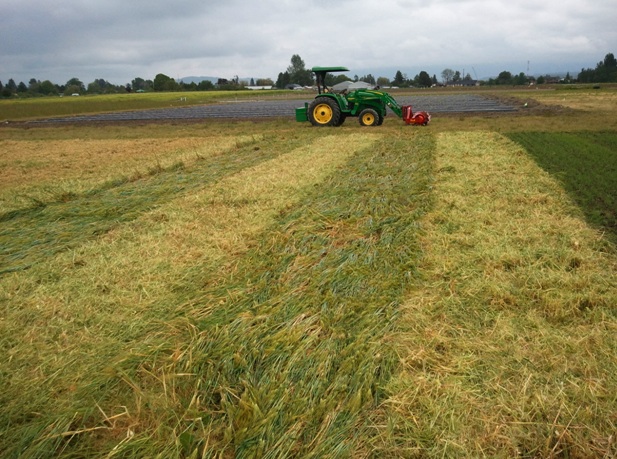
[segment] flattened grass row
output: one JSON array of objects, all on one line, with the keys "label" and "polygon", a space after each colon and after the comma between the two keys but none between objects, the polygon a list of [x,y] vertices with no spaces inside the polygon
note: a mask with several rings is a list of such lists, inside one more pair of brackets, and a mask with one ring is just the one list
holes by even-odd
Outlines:
[{"label": "flattened grass row", "polygon": [[150,178],[120,177],[114,181],[105,183],[99,188],[80,195],[67,191],[55,198],[60,202],[37,201],[34,207],[8,212],[1,216],[0,240],[2,244],[0,251],[0,274],[27,268],[39,260],[80,244],[119,225],[133,220],[145,212],[185,194],[215,182],[223,177],[271,158],[278,153],[271,149],[261,149],[249,142],[232,152],[222,156],[208,157],[199,167],[186,169],[181,161],[165,169],[154,168],[149,172]]},{"label": "flattened grass row", "polygon": [[[260,135],[210,163],[210,159],[156,170],[135,182],[125,181],[89,194],[78,190],[64,202],[44,201],[40,209],[70,209],[77,201],[112,211],[125,202],[120,190],[129,191],[126,221],[120,216],[100,233],[89,233],[77,224],[88,212],[16,213],[8,219],[29,215],[28,225],[58,232],[60,216],[67,215],[67,244],[43,257],[5,237],[11,249],[30,258],[29,268],[0,275],[0,408],[0,452],[7,457],[564,457],[610,457],[615,454],[617,372],[615,356],[615,247],[586,225],[558,184],[527,158],[527,152],[493,130],[524,132],[530,126],[572,132],[574,116],[439,119],[429,130],[411,130],[390,119],[377,131],[348,126],[324,132],[284,121],[210,126],[75,128],[2,131],[10,138],[177,137],[203,129],[216,135]],[[603,134],[576,144],[593,156],[596,144],[611,148],[613,136]],[[607,177],[599,173],[589,186],[601,189]],[[175,189],[174,181],[191,173],[191,183]],[[146,202],[161,187],[171,194]],[[574,143],[596,134],[578,132]],[[24,242],[35,240],[26,229]]]},{"label": "flattened grass row", "polygon": [[[12,373],[3,395],[5,452],[14,457],[75,457],[108,453],[120,457],[211,457],[267,455],[271,457],[345,455],[355,451],[371,451],[376,432],[371,415],[384,397],[383,388],[397,362],[385,336],[395,327],[398,306],[415,274],[417,220],[430,204],[427,188],[431,175],[432,136],[377,141],[370,137],[335,136],[330,142],[321,133],[311,148],[321,148],[327,157],[350,148],[358,154],[323,183],[304,191],[302,204],[282,207],[280,215],[265,231],[240,244],[241,251],[233,255],[233,246],[217,268],[209,258],[198,258],[174,271],[175,260],[166,264],[169,273],[144,272],[138,284],[124,301],[115,292],[122,283],[120,267],[130,276],[131,259],[148,247],[137,245],[123,253],[116,251],[116,241],[140,231],[137,226],[123,224],[102,240],[74,250],[72,266],[70,252],[44,270],[42,259],[27,272],[8,274],[2,300],[11,323],[4,323],[5,375]],[[220,187],[219,198],[195,201],[195,212],[202,204],[248,210],[255,199],[268,201],[267,186],[253,198]],[[164,171],[140,184],[145,190],[175,176],[177,171]],[[159,291],[149,278],[168,274],[167,289]],[[289,151],[289,137],[268,146],[275,151]],[[145,258],[155,262],[162,248],[154,244]],[[207,231],[207,224],[195,220],[193,231]],[[174,223],[161,220],[159,232]],[[173,214],[167,204],[158,213]],[[172,241],[176,233],[158,233]],[[9,310],[19,303],[28,310]],[[25,404],[17,394],[30,394]],[[232,164],[239,160],[235,154],[227,158]],[[19,343],[29,339],[35,349]],[[146,309],[141,304],[142,286]],[[37,374],[30,382],[28,372]]]}]

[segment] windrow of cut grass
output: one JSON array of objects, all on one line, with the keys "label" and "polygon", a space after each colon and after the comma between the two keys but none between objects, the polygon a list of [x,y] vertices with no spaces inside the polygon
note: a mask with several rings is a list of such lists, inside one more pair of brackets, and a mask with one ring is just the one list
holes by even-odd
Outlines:
[{"label": "windrow of cut grass", "polygon": [[[248,144],[242,145],[243,138],[236,142],[237,148],[226,153],[224,149],[206,157],[192,167],[186,168],[184,163],[174,163],[166,169],[161,166],[150,171],[148,176],[120,177],[113,181],[104,181],[101,186],[81,193],[80,186],[65,191],[57,202],[36,201],[38,205],[8,212],[1,216],[0,238],[2,245],[0,252],[0,274],[28,268],[34,263],[109,231],[119,224],[132,221],[145,212],[173,199],[213,183],[227,175],[270,159],[281,151],[265,147],[254,137]],[[99,170],[99,177],[105,177],[106,168]]]},{"label": "windrow of cut grass", "polygon": [[262,135],[222,135],[205,137],[192,136],[167,138],[121,139],[90,139],[74,138],[58,140],[46,139],[8,139],[0,140],[0,169],[3,179],[0,185],[0,214],[30,206],[39,206],[52,202],[66,200],[78,195],[141,178],[169,168],[185,167],[195,161],[207,159],[246,144],[255,144],[264,139]]},{"label": "windrow of cut grass", "polygon": [[536,165],[523,148],[500,135],[488,132],[441,133],[438,138],[434,207],[424,220],[422,279],[402,307],[399,332],[390,337],[400,356],[403,371],[390,382],[382,421],[376,457],[614,457],[617,453],[614,437],[617,421],[617,366],[615,333],[617,329],[616,249],[588,224],[555,179]]},{"label": "windrow of cut grass", "polygon": [[[563,142],[562,131],[577,131],[577,112],[511,116],[436,118],[428,129],[413,129],[393,119],[374,131],[349,124],[337,129],[317,129],[291,121],[203,124],[3,129],[0,134],[9,141],[122,140],[200,138],[177,148],[180,156],[192,157],[194,149],[214,145],[205,157],[157,168],[133,180],[105,181],[106,166],[95,169],[92,188],[3,215],[1,244],[11,268],[0,276],[0,403],[0,455],[14,458],[81,457],[610,457],[615,455],[616,352],[616,247],[587,224],[560,184],[530,158],[525,141],[542,127]],[[579,132],[571,138],[591,156],[611,148],[611,134]],[[586,114],[606,124],[589,127],[610,132],[612,118]],[[500,133],[519,133],[524,148]],[[229,148],[222,138],[246,139]]]},{"label": "windrow of cut grass", "polygon": [[[351,456],[358,450],[370,455],[368,440],[375,432],[370,415],[383,398],[383,387],[396,363],[396,356],[383,339],[389,330],[395,329],[398,306],[414,276],[418,252],[416,223],[431,201],[427,188],[431,178],[432,136],[422,134],[410,145],[408,139],[386,140],[359,151],[346,166],[305,197],[302,204],[283,213],[245,256],[221,267],[220,275],[208,280],[202,293],[181,307],[181,317],[159,333],[167,345],[152,351],[152,344],[120,363],[118,371],[141,405],[131,410],[141,414],[129,420],[143,430],[120,448],[143,457],[156,450],[164,456],[310,457]],[[159,422],[148,426],[154,411],[158,412]]]},{"label": "windrow of cut grass", "polygon": [[[386,379],[392,360],[384,350],[383,364],[373,360],[384,327],[392,327],[397,301],[413,272],[415,220],[425,206],[431,143],[411,146],[400,140],[396,154],[371,134],[357,135],[342,131],[336,135],[295,136],[301,146],[289,152],[290,137],[279,138],[267,146],[278,153],[268,161],[228,173],[214,183],[174,198],[97,238],[39,261],[26,271],[4,275],[2,281],[2,347],[8,358],[0,369],[4,379],[2,448],[9,456],[36,457],[99,455],[181,457],[197,451],[206,457],[236,451],[241,455],[263,448],[281,456],[285,450],[325,451],[338,448],[339,435],[345,435],[348,449],[357,441],[352,427],[362,420],[360,408],[377,404],[380,381]],[[248,413],[237,398],[259,395],[263,410],[270,403],[270,422],[249,423],[252,432],[245,432]],[[142,181],[141,186],[155,188],[161,176]],[[366,375],[352,383],[361,359]],[[259,447],[252,437],[270,432]],[[351,155],[355,155],[344,170],[337,170]],[[272,378],[271,388],[256,383]],[[281,425],[289,430],[279,435],[274,429]],[[330,423],[335,423],[337,435],[330,436]],[[375,270],[383,266],[387,270],[375,278]],[[270,397],[288,391],[278,402]],[[321,433],[322,441],[315,441],[311,433]],[[295,325],[295,331],[286,330],[285,325]],[[229,153],[230,161],[242,155]],[[370,297],[359,295],[366,287]]]}]

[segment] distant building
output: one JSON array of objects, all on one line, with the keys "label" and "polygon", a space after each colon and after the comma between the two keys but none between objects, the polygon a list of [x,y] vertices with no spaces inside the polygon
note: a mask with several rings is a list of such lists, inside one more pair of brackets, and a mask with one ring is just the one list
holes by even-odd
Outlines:
[{"label": "distant building", "polygon": [[460,87],[469,87],[480,86],[480,82],[481,81],[477,80],[464,79],[464,80],[453,81],[447,83],[447,86]]}]

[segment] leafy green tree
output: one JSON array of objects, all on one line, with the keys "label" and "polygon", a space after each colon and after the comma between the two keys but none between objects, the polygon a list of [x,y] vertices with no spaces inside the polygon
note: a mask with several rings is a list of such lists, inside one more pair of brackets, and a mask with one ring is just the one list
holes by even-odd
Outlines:
[{"label": "leafy green tree", "polygon": [[37,93],[38,91],[38,89],[39,81],[34,78],[32,78],[29,80],[28,89],[31,93]]},{"label": "leafy green tree", "polygon": [[346,81],[353,81],[346,75],[341,73],[341,74],[334,75],[330,73],[329,72],[326,76],[326,84],[329,88],[339,83]]},{"label": "leafy green tree", "polygon": [[381,87],[389,86],[390,84],[390,80],[386,77],[378,77],[376,83],[377,81],[377,85]]},{"label": "leafy green tree", "polygon": [[273,86],[274,84],[274,82],[269,78],[260,78],[262,79],[257,79],[255,83],[258,86]]},{"label": "leafy green tree", "polygon": [[83,83],[77,78],[72,78],[66,82],[64,93],[67,94],[80,93],[85,92],[85,87]]},{"label": "leafy green tree", "polygon": [[280,89],[284,89],[291,81],[289,72],[285,71],[287,72],[281,73],[279,73],[275,86]]},{"label": "leafy green tree", "polygon": [[617,82],[617,60],[613,54],[614,53],[608,53],[605,57],[603,61],[598,62],[595,69],[587,68],[589,69],[582,69],[578,76],[578,81],[586,83],[615,82]]},{"label": "leafy green tree", "polygon": [[17,87],[17,92],[20,93],[26,93],[28,89],[24,82],[20,82]]},{"label": "leafy green tree", "polygon": [[433,82],[429,74],[425,71],[421,71],[414,79],[414,84],[419,87],[431,87]]},{"label": "leafy green tree", "polygon": [[153,83],[153,87],[154,91],[171,91],[176,90],[178,86],[174,79],[166,75],[160,73],[155,76]]},{"label": "leafy green tree", "polygon": [[17,92],[18,87],[15,83],[15,82],[11,77],[8,82],[2,89],[1,91],[2,97],[7,98],[11,97],[13,95]]},{"label": "leafy green tree", "polygon": [[143,78],[137,77],[136,76],[131,82],[132,89],[135,91],[140,90],[146,90],[146,82]]},{"label": "leafy green tree", "polygon": [[528,77],[526,75],[524,72],[520,72],[519,75],[513,78],[513,83],[516,85],[528,85],[529,81]]},{"label": "leafy green tree", "polygon": [[406,80],[406,79],[400,70],[399,69],[396,73],[394,78],[391,82],[392,86],[396,86],[400,87],[405,86]]},{"label": "leafy green tree", "polygon": [[111,93],[116,92],[114,85],[110,83],[103,79],[95,79],[94,81],[88,84],[87,91],[88,93],[99,94]]},{"label": "leafy green tree", "polygon": [[376,85],[376,81],[373,75],[371,73],[360,78],[360,81],[362,81],[372,85]]},{"label": "leafy green tree", "polygon": [[498,85],[509,85],[513,84],[513,78],[511,73],[507,71],[502,71],[498,76],[495,82]]},{"label": "leafy green tree", "polygon": [[287,72],[290,78],[290,83],[294,83],[298,84],[302,86],[310,86],[314,83],[312,73],[311,71],[306,69],[304,62],[299,55],[293,55],[291,59],[291,65],[287,68]]},{"label": "leafy green tree", "polygon": [[58,89],[54,83],[53,83],[49,80],[45,80],[38,85],[38,91],[40,94],[47,95],[57,95],[58,93]]},{"label": "leafy green tree", "polygon": [[5,88],[6,90],[7,88],[13,93],[15,93],[17,89],[17,85],[16,85],[14,80],[11,77],[8,82]]},{"label": "leafy green tree", "polygon": [[196,90],[201,91],[211,90],[215,89],[215,87],[212,81],[208,80],[203,80],[197,84],[196,89]]}]

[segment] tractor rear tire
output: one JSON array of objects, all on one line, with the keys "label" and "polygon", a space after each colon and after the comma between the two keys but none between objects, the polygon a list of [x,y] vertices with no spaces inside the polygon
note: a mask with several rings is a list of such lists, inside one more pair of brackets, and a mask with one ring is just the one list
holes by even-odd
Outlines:
[{"label": "tractor rear tire", "polygon": [[359,115],[359,121],[360,125],[365,126],[375,126],[379,125],[379,121],[380,117],[376,110],[368,108],[361,111]]},{"label": "tractor rear tire", "polygon": [[339,126],[341,123],[341,111],[337,102],[333,99],[329,97],[317,97],[310,103],[308,111],[308,116],[309,120],[313,126]]}]

